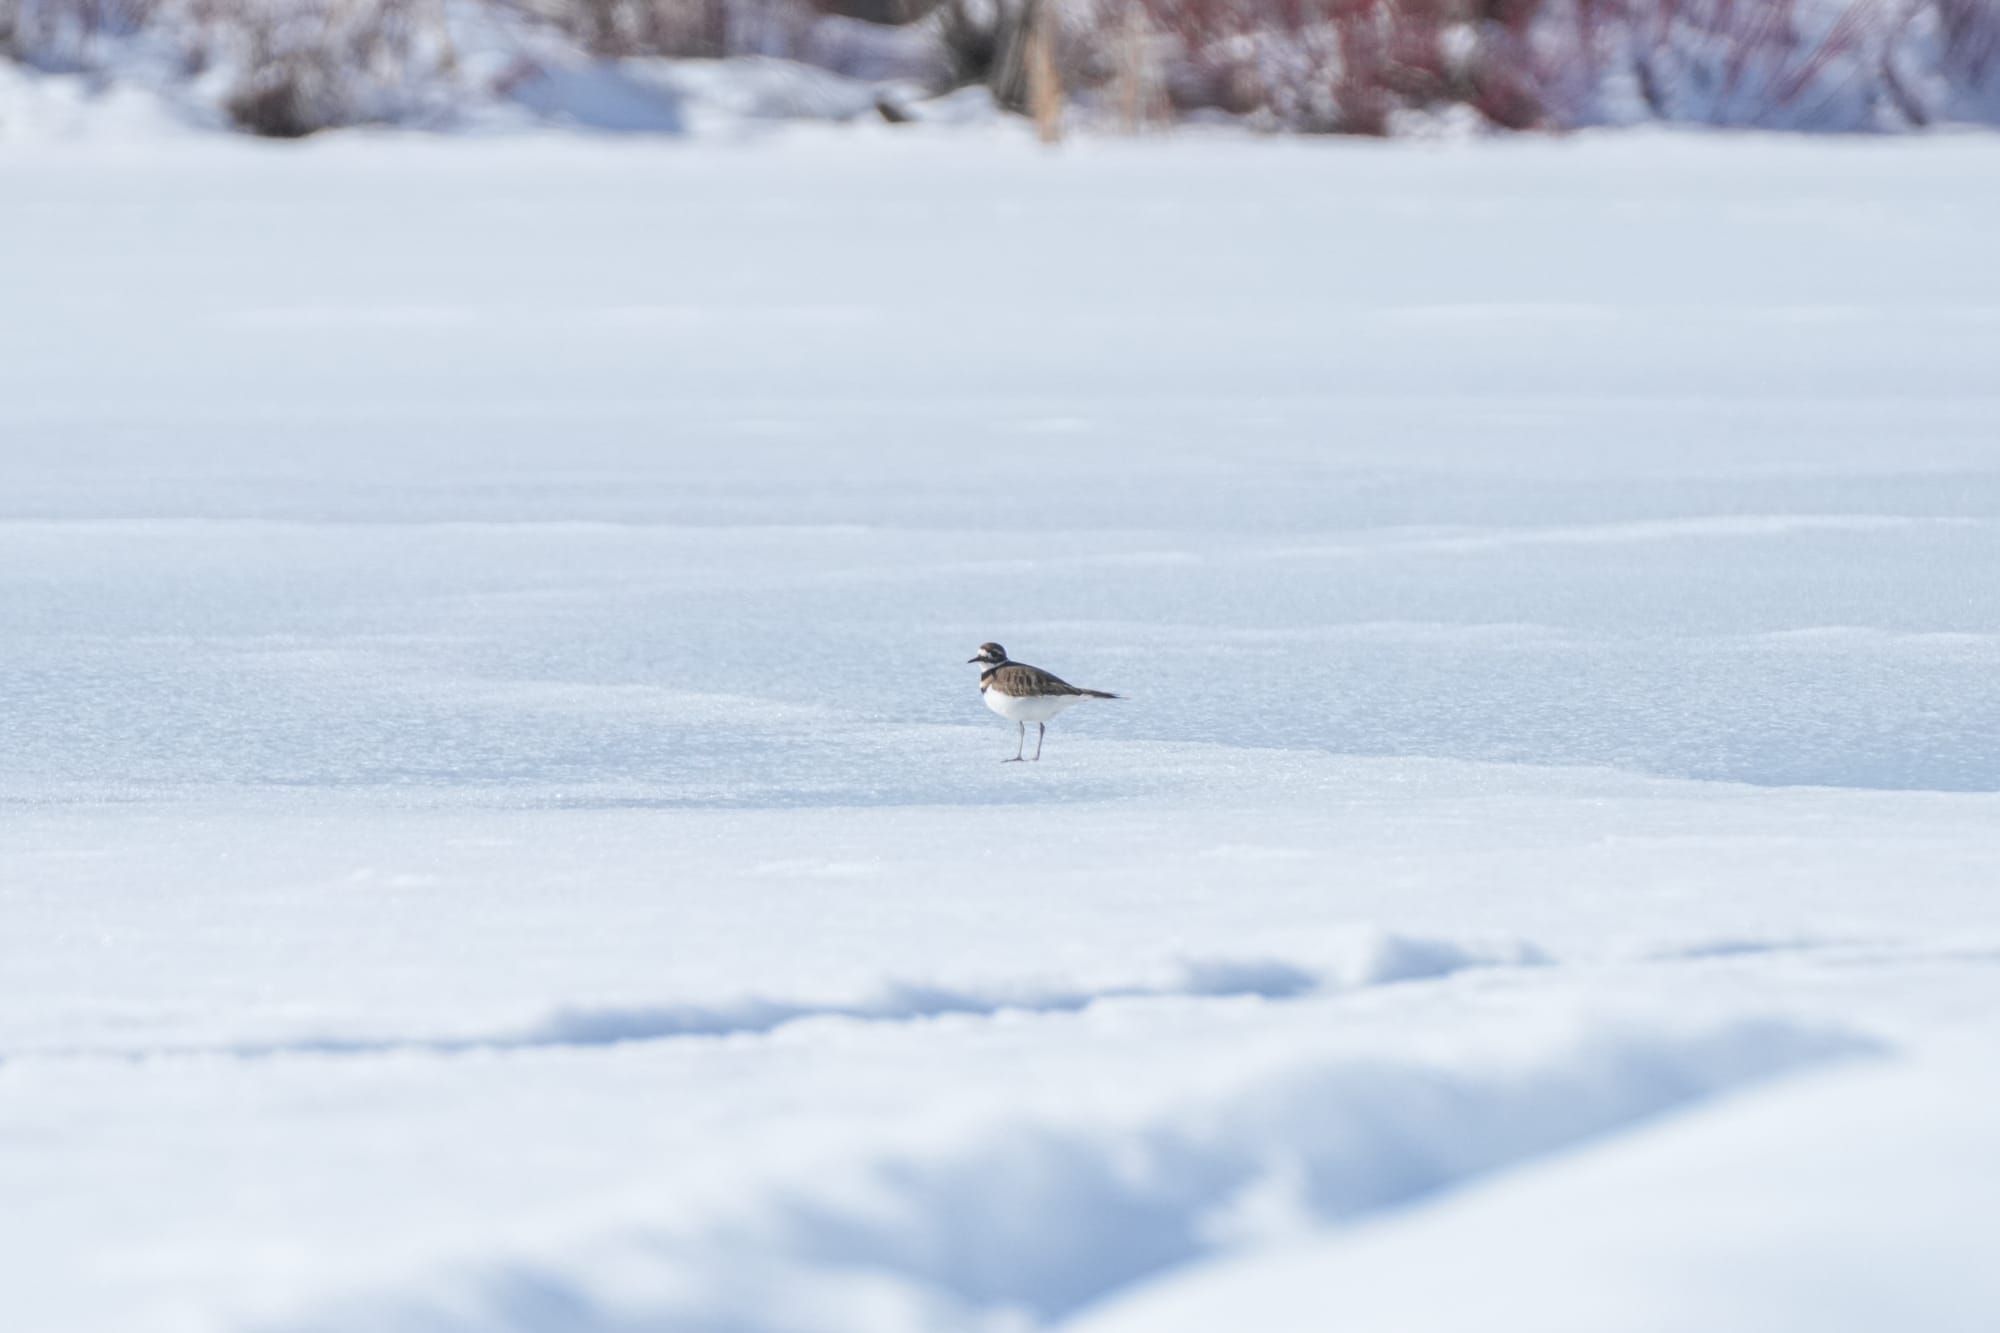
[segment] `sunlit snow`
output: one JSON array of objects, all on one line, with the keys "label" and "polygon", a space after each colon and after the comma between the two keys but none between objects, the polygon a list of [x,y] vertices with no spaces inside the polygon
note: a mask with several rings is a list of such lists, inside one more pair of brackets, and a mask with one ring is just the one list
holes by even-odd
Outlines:
[{"label": "sunlit snow", "polygon": [[[1038,151],[1021,131],[793,130],[744,143],[353,137],[290,149],[172,137],[21,146],[0,159],[0,1213],[6,1327],[30,1333],[237,1333],[1323,1329],[1968,1331],[2000,1321],[2000,1270],[1974,1252],[1996,1229],[2000,860],[2000,140],[1810,142],[1660,135],[1387,147],[1189,135]],[[1035,765],[980,703],[968,655],[986,641],[1122,700],[1063,713]]]}]

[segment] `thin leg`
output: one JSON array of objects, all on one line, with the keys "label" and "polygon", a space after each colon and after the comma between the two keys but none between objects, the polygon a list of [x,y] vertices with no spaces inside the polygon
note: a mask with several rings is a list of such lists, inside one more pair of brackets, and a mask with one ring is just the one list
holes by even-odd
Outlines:
[{"label": "thin leg", "polygon": [[1037,752],[1034,758],[1035,762],[1039,760],[1042,744],[1045,737],[1046,723],[1038,723],[1038,739]]},{"label": "thin leg", "polygon": [[1010,759],[1002,762],[1022,762],[1025,745],[1025,721],[1017,721],[1017,731],[1019,738],[1019,742],[1017,746],[1017,755]]}]

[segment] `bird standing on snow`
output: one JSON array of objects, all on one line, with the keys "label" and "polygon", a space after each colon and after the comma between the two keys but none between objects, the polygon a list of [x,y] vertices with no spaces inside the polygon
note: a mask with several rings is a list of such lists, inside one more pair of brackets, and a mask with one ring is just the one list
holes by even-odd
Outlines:
[{"label": "bird standing on snow", "polygon": [[1021,762],[1024,758],[1026,720],[1038,722],[1037,762],[1046,731],[1046,722],[1068,707],[1085,699],[1120,699],[1116,694],[1075,687],[1043,669],[1009,660],[1004,648],[993,642],[982,644],[972,661],[983,665],[978,684],[987,707],[1004,718],[1016,721],[1019,738],[1016,756],[1006,762]]}]

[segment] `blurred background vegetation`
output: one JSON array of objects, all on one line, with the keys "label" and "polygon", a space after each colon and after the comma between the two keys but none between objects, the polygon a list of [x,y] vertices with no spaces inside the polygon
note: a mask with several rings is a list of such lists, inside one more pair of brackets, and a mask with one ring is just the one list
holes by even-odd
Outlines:
[{"label": "blurred background vegetation", "polygon": [[1820,132],[1899,132],[1949,123],[2000,123],[2000,0],[1151,0],[0,0],[0,57],[37,76],[82,78],[95,88],[137,84],[172,100],[193,118],[276,138],[371,122],[448,128],[497,105],[613,128],[674,129],[673,118],[632,111],[634,88],[670,102],[687,94],[686,61],[734,69],[768,115],[922,120],[937,99],[1033,116],[1049,138],[1071,123],[1133,132],[1192,121],[1226,121],[1272,131],[1372,135],[1488,130],[1549,131],[1653,121]]}]

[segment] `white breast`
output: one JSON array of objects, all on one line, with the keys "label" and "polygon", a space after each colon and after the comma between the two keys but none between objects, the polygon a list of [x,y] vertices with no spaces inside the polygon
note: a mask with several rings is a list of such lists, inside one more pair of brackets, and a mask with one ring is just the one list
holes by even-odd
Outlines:
[{"label": "white breast", "polygon": [[998,689],[983,690],[983,698],[990,709],[1008,720],[1044,722],[1053,718],[1066,708],[1082,700],[1081,695],[1018,696],[1004,695]]}]

